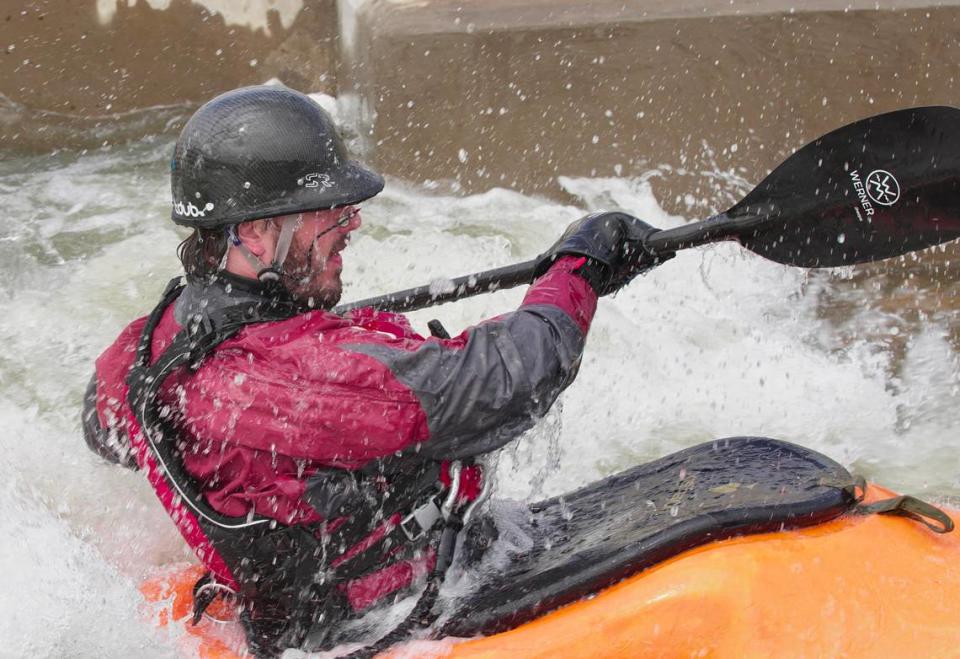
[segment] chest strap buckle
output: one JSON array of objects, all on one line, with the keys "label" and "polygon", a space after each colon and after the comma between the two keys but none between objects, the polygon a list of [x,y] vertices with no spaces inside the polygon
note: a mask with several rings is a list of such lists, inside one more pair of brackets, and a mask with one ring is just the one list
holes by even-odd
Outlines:
[{"label": "chest strap buckle", "polygon": [[[457,504],[462,470],[460,461],[452,461],[449,466],[451,483],[445,495],[441,493],[434,496],[402,519],[399,525],[403,532],[410,541],[418,540],[433,528],[440,519],[449,520]],[[443,495],[443,504],[438,503]]]},{"label": "chest strap buckle", "polygon": [[432,497],[425,503],[415,509],[401,520],[399,526],[402,531],[410,541],[415,541],[421,538],[432,529],[443,516],[441,509],[437,502],[437,497]]}]

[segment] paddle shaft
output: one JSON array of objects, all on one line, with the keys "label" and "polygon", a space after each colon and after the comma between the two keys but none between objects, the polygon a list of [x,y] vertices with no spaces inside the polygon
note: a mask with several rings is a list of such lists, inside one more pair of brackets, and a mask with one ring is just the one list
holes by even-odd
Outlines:
[{"label": "paddle shaft", "polygon": [[[363,307],[373,307],[382,311],[406,312],[499,290],[529,284],[533,279],[536,259],[459,277],[338,306],[334,311],[340,313]],[[654,252],[670,252],[735,237],[736,222],[721,214],[704,221],[656,232],[645,241],[647,248]]]},{"label": "paddle shaft", "polygon": [[381,311],[402,312],[411,311],[498,290],[528,284],[532,281],[536,259],[460,277],[445,282],[421,286],[337,306],[333,311],[339,314],[362,307],[373,307]]},{"label": "paddle shaft", "polygon": [[[817,139],[792,154],[732,208],[704,221],[652,233],[644,243],[652,254],[664,254],[717,241],[734,239],[752,252],[781,264],[804,267],[835,267],[888,258],[960,238],[960,130],[960,110],[943,105],[894,111],[851,123]],[[389,311],[407,311],[532,282],[535,260],[520,263],[336,307],[337,313],[367,306]]]}]

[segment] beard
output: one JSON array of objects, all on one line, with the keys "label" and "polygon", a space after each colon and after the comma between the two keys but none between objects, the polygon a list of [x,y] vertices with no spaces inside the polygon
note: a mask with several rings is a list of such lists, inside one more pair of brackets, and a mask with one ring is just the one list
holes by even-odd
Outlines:
[{"label": "beard", "polygon": [[[286,259],[282,268],[281,279],[286,289],[295,300],[311,308],[329,310],[339,302],[342,294],[342,283],[339,270],[329,269],[327,259],[320,258],[315,251],[313,243],[306,247],[299,245],[294,241],[291,245]],[[337,244],[331,254],[339,253],[346,245],[346,241]]]}]

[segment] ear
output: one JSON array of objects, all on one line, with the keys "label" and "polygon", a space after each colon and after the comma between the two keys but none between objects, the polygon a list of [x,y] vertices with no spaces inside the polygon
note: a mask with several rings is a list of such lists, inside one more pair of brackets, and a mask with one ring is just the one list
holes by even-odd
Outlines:
[{"label": "ear", "polygon": [[272,252],[276,242],[276,233],[273,221],[262,219],[240,223],[236,228],[236,235],[252,254],[262,259],[267,251]]}]

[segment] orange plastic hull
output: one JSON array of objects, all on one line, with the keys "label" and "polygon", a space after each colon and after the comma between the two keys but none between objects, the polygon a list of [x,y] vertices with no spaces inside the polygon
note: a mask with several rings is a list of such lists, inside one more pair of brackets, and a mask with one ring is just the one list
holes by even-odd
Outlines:
[{"label": "orange plastic hull", "polygon": [[[419,643],[393,651],[394,656],[472,657],[567,657],[960,657],[960,532],[939,536],[918,523],[903,518],[875,515],[862,517],[850,516],[809,529],[744,537],[713,543],[684,553],[585,600],[570,605],[506,633],[462,642]],[[154,602],[174,597],[164,610],[168,620],[185,618],[190,604],[190,587],[196,578],[196,572],[168,577],[166,591],[150,581],[143,587],[145,598]],[[211,635],[210,622],[193,629],[201,641],[196,652],[205,659],[228,659],[239,655]],[[871,486],[870,498],[891,496],[887,491]]]}]

